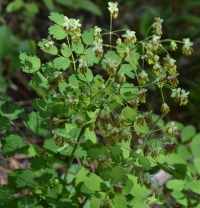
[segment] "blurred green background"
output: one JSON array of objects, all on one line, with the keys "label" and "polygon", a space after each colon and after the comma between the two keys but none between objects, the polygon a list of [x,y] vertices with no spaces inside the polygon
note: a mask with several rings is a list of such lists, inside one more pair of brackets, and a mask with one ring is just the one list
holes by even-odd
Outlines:
[{"label": "blurred green background", "polygon": [[[48,28],[52,23],[48,18],[51,11],[62,13],[71,18],[80,19],[85,29],[92,27],[96,25],[109,29],[109,13],[107,10],[107,3],[110,1],[94,0],[17,0],[12,1],[4,0],[0,0],[0,100],[6,100],[11,102],[16,101],[31,100],[42,93],[33,89],[28,83],[30,78],[27,74],[23,74],[20,69],[18,56],[21,51],[26,51],[30,53],[39,55],[43,62],[51,58],[39,50],[37,43],[43,38],[47,38],[48,34]],[[166,119],[173,119],[185,124],[193,124],[200,132],[200,124],[198,119],[200,99],[200,74],[199,69],[200,63],[200,0],[189,1],[185,0],[178,0],[174,1],[168,0],[118,0],[119,8],[119,15],[112,25],[114,29],[128,28],[132,30],[136,31],[136,35],[139,41],[144,37],[148,28],[153,22],[155,17],[159,17],[163,19],[163,34],[162,39],[169,38],[176,40],[181,40],[188,37],[194,42],[194,52],[191,56],[187,57],[181,54],[181,49],[171,53],[171,56],[177,60],[177,63],[179,75],[180,87],[190,91],[188,106],[179,106],[173,103],[168,97],[167,101],[171,107],[171,111]],[[150,88],[147,102],[148,110],[152,109],[158,113],[161,106],[160,95],[155,88]]]}]

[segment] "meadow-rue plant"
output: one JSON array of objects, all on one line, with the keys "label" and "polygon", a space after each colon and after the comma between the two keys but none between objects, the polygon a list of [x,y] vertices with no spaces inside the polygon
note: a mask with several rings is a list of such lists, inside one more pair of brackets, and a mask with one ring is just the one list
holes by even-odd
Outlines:
[{"label": "meadow-rue plant", "polygon": [[[190,55],[193,50],[189,37],[180,41],[168,39],[162,40],[162,19],[156,17],[144,40],[138,40],[135,31],[128,30],[112,31],[112,19],[117,18],[119,12],[118,3],[108,2],[108,8],[111,20],[109,30],[96,26],[88,30],[82,31],[80,21],[55,12],[51,13],[49,17],[55,24],[49,27],[49,37],[37,44],[45,52],[52,56],[52,61],[44,63],[36,56],[23,52],[19,56],[23,72],[32,74],[30,84],[36,88],[42,88],[46,93],[43,98],[36,98],[32,103],[34,110],[28,114],[24,114],[24,110],[19,106],[13,103],[6,109],[6,102],[0,100],[0,129],[5,132],[2,138],[2,156],[11,157],[18,153],[29,155],[31,165],[29,169],[13,170],[8,179],[9,184],[2,187],[5,192],[0,196],[3,200],[0,205],[8,207],[13,203],[20,207],[25,207],[27,203],[32,207],[49,207],[53,208],[62,207],[91,207],[95,208],[114,207],[131,207],[147,205],[151,200],[160,204],[163,199],[162,188],[152,184],[150,171],[154,171],[155,166],[173,175],[175,171],[158,161],[160,155],[164,158],[169,154],[174,152],[176,145],[172,142],[167,142],[159,138],[167,136],[168,140],[178,135],[178,126],[173,122],[160,129],[158,122],[170,111],[170,98],[182,105],[187,105],[189,92],[178,87],[179,83],[176,61],[167,49],[178,50],[178,45],[182,45],[182,51],[184,55]],[[143,111],[144,105],[148,105],[150,100],[154,102],[149,94],[148,88],[154,84],[161,96],[159,100],[161,112],[157,119],[153,108],[148,112]],[[15,124],[15,120],[23,115],[23,124],[30,130],[30,135],[43,137],[44,141],[41,149],[33,143],[30,136],[26,136]],[[26,190],[27,195],[15,199],[13,195]],[[19,131],[18,135],[8,131],[11,124]],[[59,176],[55,168],[64,166],[64,170]],[[165,88],[170,89],[170,93],[165,92]],[[117,40],[113,38],[117,34]]]}]

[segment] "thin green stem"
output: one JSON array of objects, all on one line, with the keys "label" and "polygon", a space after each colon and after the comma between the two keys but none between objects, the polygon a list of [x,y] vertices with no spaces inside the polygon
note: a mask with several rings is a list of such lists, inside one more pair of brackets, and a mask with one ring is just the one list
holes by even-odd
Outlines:
[{"label": "thin green stem", "polygon": [[151,128],[151,129],[147,135],[144,139],[144,141],[148,140],[153,131],[157,124],[168,112],[163,113],[157,120],[156,120]]},{"label": "thin green stem", "polygon": [[110,34],[109,32],[110,39],[109,37],[110,41],[110,50],[113,50],[111,48],[112,34],[112,16],[110,14]]},{"label": "thin green stem", "polygon": [[165,101],[162,88],[160,88],[161,94],[163,101],[164,104],[165,102]]},{"label": "thin green stem", "polygon": [[[74,66],[73,71],[73,72],[75,75],[77,71],[74,57],[73,53],[71,53],[72,61]],[[69,40],[69,37],[67,35],[67,40],[69,47],[72,47]]]},{"label": "thin green stem", "polygon": [[67,169],[64,176],[64,182],[66,182],[67,176],[69,172],[69,168],[70,168],[73,161],[75,157],[75,152],[77,148],[78,144],[79,146],[80,140],[85,131],[88,126],[89,128],[89,124],[88,124],[84,126],[81,130],[79,135],[77,139],[77,146],[75,146],[71,154],[67,164]]}]

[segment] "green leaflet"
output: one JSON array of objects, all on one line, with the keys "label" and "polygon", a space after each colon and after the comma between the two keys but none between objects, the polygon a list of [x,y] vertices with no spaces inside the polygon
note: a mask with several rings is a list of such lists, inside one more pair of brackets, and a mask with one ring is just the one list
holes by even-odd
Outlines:
[{"label": "green leaflet", "polygon": [[[22,107],[14,103],[11,103],[8,107],[8,108],[7,110],[6,103],[5,101],[0,101],[0,116],[2,116],[2,117],[1,123],[3,121],[5,121],[7,124],[7,122],[5,118],[6,118],[11,119],[9,120],[14,120],[18,118],[24,113],[24,109],[20,108]],[[5,117],[4,119],[3,117]],[[4,123],[3,125],[5,125]]]},{"label": "green leaflet", "polygon": [[47,131],[47,125],[46,120],[47,122],[48,118],[43,118],[40,114],[39,112],[34,112],[34,111],[29,114],[27,114],[23,117],[23,121],[26,127],[30,128],[32,134],[35,135],[41,135]]},{"label": "green leaflet", "polygon": [[22,71],[26,72],[27,73],[33,73],[37,71],[41,66],[41,64],[40,60],[37,56],[25,53],[25,52],[21,53],[20,53],[19,57],[20,61],[20,65],[22,69]]},{"label": "green leaflet", "polygon": [[175,191],[182,191],[184,189],[185,183],[185,182],[180,180],[174,179],[169,181],[168,181],[166,186],[168,187],[166,188],[173,189]]},{"label": "green leaflet", "polygon": [[138,159],[138,161],[140,164],[144,169],[144,170],[149,171],[151,168],[151,164],[149,160],[145,157],[140,155]]},{"label": "green leaflet", "polygon": [[182,142],[187,142],[191,140],[196,134],[196,130],[194,126],[190,125],[186,126],[186,127],[182,129],[181,134],[181,138]]},{"label": "green leaflet", "polygon": [[120,182],[123,184],[121,185],[126,185],[127,180],[128,178],[125,170],[120,166],[113,166],[115,167],[109,166],[101,166],[98,171],[99,176],[103,179],[108,181],[111,180],[111,183],[116,183]]},{"label": "green leaflet", "polygon": [[7,133],[3,135],[2,140],[2,146],[3,144],[2,151],[3,151],[2,154],[4,157],[10,157],[15,155],[16,153],[16,152],[24,154],[26,154],[27,150],[27,149],[29,146],[29,145],[25,140],[24,142],[20,136],[18,136],[20,135]]},{"label": "green leaflet", "polygon": [[109,154],[108,149],[100,143],[97,143],[93,145],[88,152],[88,156],[94,161],[94,160],[98,160],[99,156],[99,155],[103,155],[108,156]]},{"label": "green leaflet", "polygon": [[134,99],[138,98],[138,88],[136,87],[131,83],[126,83],[122,84],[122,85],[120,89],[120,95],[121,95],[123,99],[128,100]]},{"label": "green leaflet", "polygon": [[93,32],[94,34],[94,29],[92,28],[89,30],[85,30],[82,35],[82,39],[84,43],[88,45],[92,45],[94,41]]},{"label": "green leaflet", "polygon": [[57,57],[59,58],[55,58],[53,61],[55,69],[56,67],[59,71],[61,69],[66,70],[70,65],[70,59],[69,59],[66,57]]},{"label": "green leaflet", "polygon": [[120,70],[122,72],[129,77],[133,79],[134,79],[135,75],[135,73],[131,71],[135,70],[134,69],[130,64],[122,64]]},{"label": "green leaflet", "polygon": [[17,202],[18,207],[25,208],[27,207],[27,203],[29,208],[35,208],[37,203],[37,199],[33,196],[29,195],[26,195],[22,197],[18,203]]},{"label": "green leaflet", "polygon": [[49,84],[47,80],[40,72],[37,72],[33,74],[35,75],[31,78],[31,82],[30,83],[37,87],[41,87],[47,90],[48,88],[49,90]]},{"label": "green leaflet", "polygon": [[53,35],[53,39],[54,38],[58,40],[61,40],[65,38],[66,37],[66,33],[63,28],[64,27],[62,27],[58,25],[53,25],[49,27],[49,34]]},{"label": "green leaflet", "polygon": [[122,113],[128,121],[135,121],[135,120],[137,116],[138,115],[136,110],[135,110],[130,107],[125,107],[124,109],[123,107]]},{"label": "green leaflet", "polygon": [[64,21],[64,16],[65,15],[54,12],[51,12],[49,18],[49,19],[53,21],[57,24],[61,26],[63,25]]}]

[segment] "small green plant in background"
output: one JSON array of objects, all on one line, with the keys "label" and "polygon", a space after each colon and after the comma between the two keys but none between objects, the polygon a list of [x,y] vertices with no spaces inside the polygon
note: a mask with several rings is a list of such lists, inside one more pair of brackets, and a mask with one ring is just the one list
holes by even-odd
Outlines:
[{"label": "small green plant in background", "polygon": [[[179,174],[180,168],[170,162],[170,158],[176,158],[175,148],[178,144],[176,138],[181,125],[173,121],[165,124],[163,118],[170,110],[169,103],[173,100],[180,105],[187,105],[189,92],[178,87],[179,82],[176,61],[171,56],[165,45],[173,51],[181,47],[183,54],[190,55],[193,50],[189,37],[179,41],[168,39],[161,40],[163,19],[157,18],[148,31],[145,40],[137,40],[136,32],[128,30],[112,31],[112,23],[118,15],[117,3],[108,2],[108,7],[110,14],[110,26],[108,30],[96,26],[82,32],[80,21],[55,12],[50,13],[49,19],[56,23],[49,28],[49,36],[37,44],[46,53],[52,55],[52,62],[41,63],[40,57],[23,52],[19,56],[21,67],[23,72],[32,74],[31,85],[46,91],[46,96],[33,100],[32,105],[35,110],[28,114],[19,106],[14,103],[7,106],[6,101],[0,101],[0,129],[4,134],[1,140],[3,157],[11,157],[18,153],[30,156],[30,168],[14,170],[9,175],[7,185],[3,185],[0,190],[1,207],[69,207],[91,207],[98,208],[113,207],[117,208],[134,207],[146,207],[152,203],[165,204],[165,200],[162,187],[157,186],[150,178],[159,168],[177,178],[176,181],[183,181],[184,177]],[[149,89],[153,84],[160,92],[162,102],[160,115],[155,115],[152,109],[148,112],[142,110],[144,106],[149,104],[146,98]],[[197,193],[191,186],[193,175],[198,173],[193,165],[193,171],[189,176],[185,173],[186,181],[184,182],[185,188]],[[22,117],[24,125],[30,130],[30,135],[25,135],[15,124],[15,119]],[[42,147],[32,143],[31,135],[40,136],[44,139]],[[10,125],[14,126],[20,133],[16,134],[9,132]],[[56,169],[61,166],[65,168],[64,174],[58,175]],[[22,193],[25,189],[27,194],[15,199],[14,194]],[[183,142],[190,141],[186,137],[183,132],[182,138]],[[151,66],[151,71],[144,70],[147,65]],[[186,161],[194,154],[193,149]],[[194,198],[196,207],[199,202]],[[171,186],[169,181],[167,186],[170,190]],[[198,162],[198,158],[194,160],[194,164]],[[105,77],[101,76],[104,71]],[[169,167],[168,164],[176,168]]]}]

